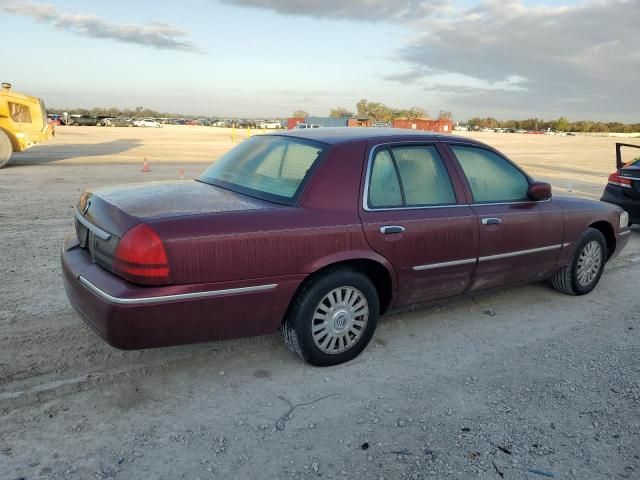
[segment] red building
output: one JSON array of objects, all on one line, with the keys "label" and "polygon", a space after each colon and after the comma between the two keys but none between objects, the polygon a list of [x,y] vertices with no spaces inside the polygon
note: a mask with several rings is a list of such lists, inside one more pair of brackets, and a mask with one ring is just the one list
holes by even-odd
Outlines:
[{"label": "red building", "polygon": [[411,120],[405,119],[395,119],[392,123],[393,128],[400,128],[435,132],[446,133],[451,133],[453,125],[451,120],[445,120],[441,119],[437,120],[421,119],[415,119]]},{"label": "red building", "polygon": [[303,118],[288,118],[287,121],[287,128],[289,129],[293,129],[297,127],[297,125],[302,124],[300,123],[305,123],[305,119]]}]

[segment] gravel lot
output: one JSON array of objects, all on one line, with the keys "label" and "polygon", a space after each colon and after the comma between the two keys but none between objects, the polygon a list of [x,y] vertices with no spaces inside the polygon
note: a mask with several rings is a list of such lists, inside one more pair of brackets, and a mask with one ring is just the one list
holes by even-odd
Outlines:
[{"label": "gravel lot", "polygon": [[[62,236],[72,228],[73,205],[86,186],[179,178],[181,168],[186,178],[194,178],[206,164],[231,146],[229,130],[201,127],[171,127],[159,129],[61,127],[55,140],[18,156],[0,174],[0,350],[0,479],[206,479],[210,478],[461,479],[569,479],[640,478],[640,266],[640,230],[635,226],[629,246],[608,266],[597,290],[581,298],[563,296],[541,283],[455,301],[448,304],[385,317],[367,351],[352,363],[327,369],[311,368],[290,355],[277,335],[206,344],[132,352],[116,351],[105,344],[76,317],[63,291],[58,257]],[[473,134],[507,153],[536,177],[552,182],[555,192],[599,198],[607,176],[614,168],[614,139],[504,134]],[[143,157],[150,161],[151,173],[140,172]]]}]

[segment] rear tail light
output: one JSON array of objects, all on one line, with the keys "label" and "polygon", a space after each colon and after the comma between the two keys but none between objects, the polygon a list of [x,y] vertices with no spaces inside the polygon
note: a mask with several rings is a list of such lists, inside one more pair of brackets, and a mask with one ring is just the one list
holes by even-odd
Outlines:
[{"label": "rear tail light", "polygon": [[609,184],[625,188],[632,188],[632,182],[630,178],[621,177],[617,171],[608,176],[608,182]]},{"label": "rear tail light", "polygon": [[120,240],[116,248],[112,264],[112,269],[114,273],[131,282],[152,285],[166,284],[170,282],[170,271],[167,256],[163,243],[157,234],[149,225],[139,224],[128,231]]}]

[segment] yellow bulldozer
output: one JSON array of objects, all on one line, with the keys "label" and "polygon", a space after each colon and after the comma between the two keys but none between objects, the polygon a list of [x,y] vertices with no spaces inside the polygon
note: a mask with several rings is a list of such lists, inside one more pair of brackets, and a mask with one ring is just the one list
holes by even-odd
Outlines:
[{"label": "yellow bulldozer", "polygon": [[0,93],[0,168],[6,165],[14,152],[21,152],[34,145],[50,139],[55,133],[54,125],[50,124],[45,107],[44,102],[39,98],[18,93],[11,90],[11,83],[2,83]]}]

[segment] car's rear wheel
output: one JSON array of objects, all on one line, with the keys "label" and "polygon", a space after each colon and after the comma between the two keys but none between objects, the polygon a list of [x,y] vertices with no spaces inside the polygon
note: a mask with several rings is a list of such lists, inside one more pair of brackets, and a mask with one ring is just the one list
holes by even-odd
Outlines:
[{"label": "car's rear wheel", "polygon": [[583,295],[588,293],[594,289],[601,277],[607,257],[608,259],[606,241],[603,235],[599,230],[592,228],[587,228],[583,234],[577,244],[570,264],[554,275],[550,280],[553,287],[557,290],[563,293],[573,295]]},{"label": "car's rear wheel", "polygon": [[379,314],[379,298],[376,288],[367,276],[353,269],[345,267],[340,267],[330,270],[313,279],[299,291],[289,309],[282,327],[283,336],[290,350],[312,365],[327,366],[339,364],[350,360],[358,356],[371,340],[376,327]]},{"label": "car's rear wheel", "polygon": [[8,136],[4,131],[0,129],[0,168],[4,167],[10,159],[13,153],[13,147],[11,142]]}]

